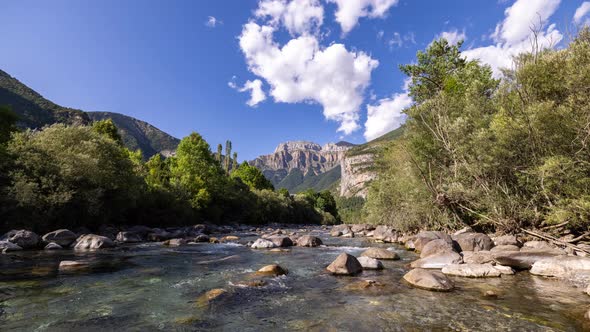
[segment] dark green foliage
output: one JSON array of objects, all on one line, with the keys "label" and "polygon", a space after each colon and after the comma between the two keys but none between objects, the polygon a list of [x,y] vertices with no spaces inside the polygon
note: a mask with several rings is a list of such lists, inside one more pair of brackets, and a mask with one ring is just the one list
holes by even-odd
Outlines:
[{"label": "dark green foliage", "polygon": [[262,189],[274,190],[272,183],[267,179],[264,176],[260,170],[253,166],[250,166],[247,162],[243,162],[241,165],[232,171],[231,176],[232,179],[239,179],[248,186],[251,190],[264,190]]},{"label": "dark green foliage", "polygon": [[300,170],[295,168],[291,170],[287,176],[275,186],[278,187],[285,188],[291,191],[291,189],[295,187],[303,182],[304,176],[303,172]]},{"label": "dark green foliage", "polygon": [[111,139],[119,144],[122,144],[122,139],[119,133],[117,128],[112,119],[106,119],[104,120],[97,121],[92,124],[93,129],[98,133],[107,137]]},{"label": "dark green foliage", "polygon": [[343,223],[360,223],[365,219],[362,212],[366,200],[362,197],[354,196],[349,198],[340,196],[335,197],[338,213]]},{"label": "dark green foliage", "polygon": [[231,169],[232,164],[231,159],[232,146],[232,142],[229,140],[227,140],[225,150],[226,150],[224,163],[224,167],[226,174],[229,174]]},{"label": "dark green foliage", "polygon": [[12,111],[10,107],[6,106],[0,106],[0,144],[6,143],[10,138],[12,132],[16,131],[16,123],[19,117]]},{"label": "dark green foliage", "polygon": [[302,183],[298,185],[293,188],[290,188],[290,192],[296,193],[311,189],[315,191],[321,191],[330,189],[334,184],[335,182],[339,181],[341,174],[341,166],[339,165],[330,170],[321,174],[317,175],[310,171],[303,178]]}]

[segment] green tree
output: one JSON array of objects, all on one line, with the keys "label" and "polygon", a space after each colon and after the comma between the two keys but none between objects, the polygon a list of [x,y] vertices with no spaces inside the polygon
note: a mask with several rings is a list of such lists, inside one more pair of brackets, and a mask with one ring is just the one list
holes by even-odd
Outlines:
[{"label": "green tree", "polygon": [[259,169],[255,167],[250,165],[246,162],[244,162],[237,167],[237,168],[233,170],[231,174],[231,178],[240,179],[244,183],[252,190],[261,190],[265,189],[270,190],[274,190],[272,183],[267,179]]},{"label": "green tree", "polygon": [[107,119],[103,120],[97,121],[92,124],[92,128],[98,133],[107,137],[113,140],[119,144],[123,144],[121,135],[119,134],[118,129],[114,123],[112,119]]},{"label": "green tree", "polygon": [[222,154],[223,148],[222,144],[218,144],[217,149],[217,151],[216,158],[219,164],[222,165]]},{"label": "green tree", "polygon": [[224,167],[226,174],[228,174],[229,176],[231,165],[231,158],[232,146],[232,142],[229,140],[227,140],[226,143],[226,150]]}]

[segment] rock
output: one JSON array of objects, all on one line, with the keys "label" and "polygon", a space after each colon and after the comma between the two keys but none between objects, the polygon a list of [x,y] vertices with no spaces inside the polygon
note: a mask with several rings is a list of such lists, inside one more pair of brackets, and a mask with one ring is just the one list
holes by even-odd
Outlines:
[{"label": "rock", "polygon": [[420,257],[423,258],[433,254],[445,252],[451,252],[455,251],[453,245],[442,239],[437,239],[435,240],[429,241],[422,249],[420,253]]},{"label": "rock", "polygon": [[341,253],[327,268],[332,274],[341,275],[353,275],[362,272],[362,266],[357,259],[353,256],[346,253]]},{"label": "rock", "polygon": [[484,295],[485,297],[496,298],[498,297],[498,295],[495,291],[491,290],[488,290],[484,292]]},{"label": "rock", "polygon": [[210,238],[208,235],[203,234],[199,234],[194,238],[194,242],[201,243],[205,242],[209,242]]},{"label": "rock", "polygon": [[220,243],[219,239],[216,237],[210,237],[209,239],[209,243],[211,243],[215,244]]},{"label": "rock", "polygon": [[515,272],[512,268],[508,266],[498,265],[494,265],[494,268],[499,271],[503,275],[514,275],[515,273]]},{"label": "rock", "polygon": [[559,256],[555,257],[545,258],[535,262],[532,266],[530,273],[536,275],[566,279],[578,274],[586,273],[590,272],[590,258],[574,256]]},{"label": "rock", "polygon": [[222,243],[231,242],[237,242],[240,238],[237,236],[225,236],[218,240]]},{"label": "rock", "polygon": [[340,237],[345,238],[354,238],[355,236],[355,234],[351,232],[350,233],[344,234]]},{"label": "rock", "polygon": [[511,235],[503,235],[505,236],[501,236],[494,238],[494,242],[496,246],[510,245],[519,247],[522,245],[521,244],[516,237],[517,236]]},{"label": "rock", "polygon": [[586,294],[590,295],[590,284],[589,284],[586,289]]},{"label": "rock", "polygon": [[365,224],[355,224],[351,226],[351,231],[354,233],[359,233],[365,231],[371,231],[375,229],[375,227],[371,225]]},{"label": "rock", "polygon": [[61,272],[72,272],[85,271],[90,269],[91,267],[89,262],[85,261],[61,261],[58,270]]},{"label": "rock", "polygon": [[493,252],[508,251],[520,251],[520,249],[518,246],[514,245],[499,245],[494,247],[489,251]]},{"label": "rock", "polygon": [[337,229],[333,229],[330,231],[330,235],[333,237],[339,237],[343,235],[341,231]]},{"label": "rock", "polygon": [[372,289],[379,290],[385,287],[385,285],[381,283],[374,280],[360,280],[362,281],[354,282],[345,286],[344,289],[350,291],[361,291],[369,289]]},{"label": "rock", "polygon": [[399,260],[400,258],[398,254],[392,251],[382,248],[369,248],[362,253],[361,256],[384,260]]},{"label": "rock", "polygon": [[8,241],[15,244],[24,249],[32,249],[37,247],[39,243],[39,237],[36,233],[26,230],[12,230],[0,237],[0,240],[4,241]]},{"label": "rock", "polygon": [[280,236],[273,236],[268,238],[268,240],[274,243],[276,247],[288,247],[293,246],[293,241],[287,236],[282,236],[278,235]]},{"label": "rock", "polygon": [[370,257],[369,257],[362,256],[357,258],[358,261],[361,265],[364,270],[382,270],[384,267],[381,261],[378,260]]},{"label": "rock", "polygon": [[119,231],[116,227],[109,225],[104,225],[104,224],[99,227],[98,235],[104,236],[114,241]]},{"label": "rock", "polygon": [[522,249],[523,251],[534,250],[541,250],[552,249],[556,248],[546,241],[528,241],[523,244]]},{"label": "rock", "polygon": [[298,246],[307,247],[315,247],[319,246],[323,244],[320,238],[313,236],[307,235],[306,235],[299,237],[297,240],[297,244]]},{"label": "rock", "polygon": [[109,248],[115,247],[115,243],[113,241],[106,237],[93,234],[87,234],[81,236],[76,240],[74,248],[76,250],[91,250]]},{"label": "rock", "polygon": [[187,244],[187,242],[185,239],[175,238],[177,239],[172,239],[164,241],[163,244],[163,245],[171,247],[176,247],[181,246]]},{"label": "rock", "polygon": [[0,241],[0,251],[3,253],[14,251],[19,251],[24,249],[21,247],[11,242],[7,241]]},{"label": "rock", "polygon": [[155,228],[154,228],[152,233],[148,234],[147,237],[148,241],[157,242],[164,241],[172,238],[172,234],[171,233],[161,229]]},{"label": "rock", "polygon": [[543,259],[558,256],[555,252],[551,251],[539,250],[534,251],[521,251],[493,252],[494,260],[497,264],[509,266],[516,269],[530,269],[534,263],[538,261]]},{"label": "rock", "polygon": [[447,275],[452,275],[457,276],[477,278],[488,277],[500,277],[502,273],[498,270],[494,268],[491,264],[451,264],[443,267],[441,272]]},{"label": "rock", "polygon": [[462,234],[471,233],[475,233],[473,229],[471,227],[467,226],[462,229],[457,231],[452,235],[456,236]]},{"label": "rock", "polygon": [[60,245],[54,242],[52,242],[48,244],[44,247],[44,250],[60,250],[64,248]]},{"label": "rock", "polygon": [[451,244],[454,242],[451,236],[443,232],[437,231],[423,231],[414,236],[413,241],[414,249],[419,252],[421,252],[426,244],[432,240],[441,239]]},{"label": "rock", "polygon": [[343,224],[341,225],[337,225],[332,227],[330,234],[331,236],[336,237],[352,233],[351,227],[348,225]]},{"label": "rock", "polygon": [[486,234],[480,233],[464,233],[453,237],[453,239],[459,246],[461,251],[489,251],[494,245],[493,241]]},{"label": "rock", "polygon": [[418,268],[410,271],[404,275],[403,279],[410,284],[418,288],[435,291],[450,291],[454,289],[454,285],[452,281],[446,276],[442,272],[427,270]]},{"label": "rock", "polygon": [[460,254],[462,254],[464,263],[467,264],[479,264],[494,263],[494,257],[491,251],[480,251],[476,252],[470,251],[464,251]]},{"label": "rock", "polygon": [[45,234],[42,238],[43,241],[49,243],[53,242],[63,247],[68,247],[76,241],[77,237],[75,233],[67,229],[61,229]]},{"label": "rock", "polygon": [[116,241],[122,243],[135,243],[142,242],[142,239],[140,235],[136,233],[132,232],[119,232],[116,237]]},{"label": "rock", "polygon": [[197,305],[202,306],[206,306],[211,302],[221,297],[223,295],[228,293],[225,289],[218,288],[220,289],[213,289],[209,291],[208,291],[202,295],[197,299]]},{"label": "rock", "polygon": [[271,264],[273,265],[268,265],[263,267],[256,272],[259,274],[270,275],[277,276],[281,275],[285,275],[289,272],[287,270],[276,264]]},{"label": "rock", "polygon": [[413,268],[436,269],[440,269],[447,265],[452,264],[459,264],[463,263],[463,259],[458,253],[452,252],[444,252],[435,254],[419,259],[411,263],[410,266]]},{"label": "rock", "polygon": [[393,243],[398,241],[398,236],[397,232],[391,227],[389,226],[377,226],[373,232],[372,236],[374,239],[389,243]]},{"label": "rock", "polygon": [[153,232],[153,229],[149,227],[141,225],[137,225],[128,229],[128,231],[139,235],[139,236],[144,237]]},{"label": "rock", "polygon": [[251,248],[256,249],[263,249],[274,248],[276,247],[275,243],[269,240],[265,239],[259,238],[251,245]]}]

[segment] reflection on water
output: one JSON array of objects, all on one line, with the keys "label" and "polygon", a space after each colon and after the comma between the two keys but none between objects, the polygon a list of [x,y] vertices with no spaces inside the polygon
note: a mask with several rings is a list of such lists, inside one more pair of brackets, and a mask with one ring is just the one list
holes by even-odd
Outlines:
[{"label": "reflection on water", "polygon": [[[559,330],[574,331],[590,328],[583,320],[590,298],[577,289],[561,285],[556,281],[535,277],[525,273],[500,278],[478,279],[454,278],[458,289],[450,293],[435,293],[411,288],[400,281],[410,262],[417,256],[398,247],[382,245],[396,251],[403,259],[399,261],[384,261],[385,270],[365,272],[358,277],[335,277],[325,273],[324,268],[342,251],[357,255],[373,244],[361,238],[349,239],[332,238],[321,232],[326,248],[293,248],[289,251],[277,252],[250,249],[244,245],[230,244],[199,244],[170,248],[155,244],[146,244],[93,253],[55,252],[26,252],[0,256],[0,330],[49,331],[73,330],[80,331],[107,330],[195,330],[256,331],[268,330],[355,331],[380,330],[405,331],[440,330],[467,331],[546,331]],[[56,271],[60,260],[89,260],[95,263],[91,271],[75,274],[61,274]],[[274,278],[256,276],[253,272],[266,265],[276,263],[290,270],[288,275]],[[202,296],[211,289],[223,289],[227,291],[210,301]],[[363,279],[376,280],[371,287],[358,287]],[[489,289],[498,294],[497,299],[482,296]],[[242,237],[243,242],[256,238]]]}]

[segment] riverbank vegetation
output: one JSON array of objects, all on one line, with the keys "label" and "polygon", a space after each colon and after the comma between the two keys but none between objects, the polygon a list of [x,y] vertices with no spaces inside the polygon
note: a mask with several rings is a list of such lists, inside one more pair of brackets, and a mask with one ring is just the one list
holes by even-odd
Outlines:
[{"label": "riverbank vegetation", "polygon": [[389,224],[400,230],[414,230],[427,228],[450,229],[468,225],[481,230],[511,232],[524,228],[550,228],[564,234],[586,234],[590,225],[590,71],[590,31],[586,27],[565,48],[537,50],[517,56],[512,69],[505,69],[501,79],[496,79],[489,67],[478,62],[466,60],[460,52],[461,44],[452,45],[443,39],[434,42],[423,52],[419,52],[415,63],[400,68],[410,79],[409,92],[415,103],[405,111],[408,117],[403,136],[388,145],[379,158],[379,177],[371,185],[364,211],[368,221],[377,224]]},{"label": "riverbank vegetation", "polygon": [[[121,138],[112,120],[97,121],[90,126],[71,126],[56,124],[37,130],[18,131],[16,125],[17,119],[7,106],[0,110],[0,218],[2,231],[15,228],[26,228],[41,232],[55,229],[84,227],[95,229],[104,224],[126,225],[139,224],[159,227],[188,225],[205,222],[220,223],[246,223],[255,224],[275,222],[301,224],[306,223],[335,223],[338,217],[335,207],[325,203],[325,195],[312,196],[304,194],[293,196],[276,191],[259,170],[245,163],[238,166],[236,152],[231,159],[212,152],[208,143],[198,133],[193,133],[181,141],[174,156],[165,158],[158,154],[144,162],[140,151],[131,151],[123,146]],[[231,143],[227,142],[226,151],[231,154]]]}]

